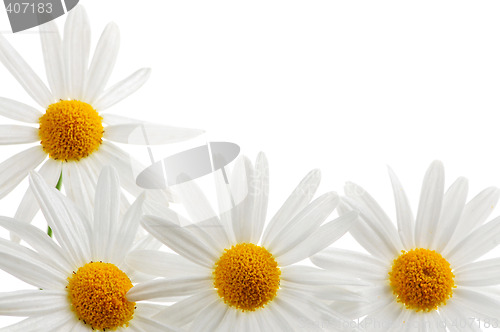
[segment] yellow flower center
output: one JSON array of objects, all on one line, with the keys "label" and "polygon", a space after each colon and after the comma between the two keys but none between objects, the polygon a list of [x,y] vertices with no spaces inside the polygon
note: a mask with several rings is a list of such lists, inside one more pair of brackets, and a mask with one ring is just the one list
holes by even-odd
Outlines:
[{"label": "yellow flower center", "polygon": [[68,278],[68,284],[67,288],[72,309],[76,314],[79,320],[82,320],[84,324],[89,324],[93,330],[114,330],[125,325],[128,326],[129,322],[133,317],[135,306],[135,302],[129,302],[125,296],[128,290],[133,287],[132,283],[125,273],[112,264],[99,262],[90,262],[81,267]]},{"label": "yellow flower center", "polygon": [[271,253],[263,247],[248,243],[241,243],[226,249],[219,259],[215,264],[213,273],[214,279],[214,286],[217,290],[218,294],[224,301],[228,305],[244,311],[254,311],[272,301],[277,294],[280,284],[280,276],[281,272],[276,261]]},{"label": "yellow flower center", "polygon": [[97,150],[102,142],[103,132],[102,118],[92,106],[86,103],[75,100],[62,100],[49,106],[44,115],[40,117],[39,122],[40,123],[39,132],[42,148],[52,159],[68,161],[73,160],[78,160],[86,157]]},{"label": "yellow flower center", "polygon": [[397,299],[397,301],[405,305],[407,309],[412,309],[416,311],[429,311],[437,309],[441,305],[445,305],[447,300],[452,297],[453,291],[455,287],[454,278],[449,262],[438,253],[432,250],[417,248],[407,252],[403,250],[401,255],[393,261],[392,269],[389,273],[390,284]]}]

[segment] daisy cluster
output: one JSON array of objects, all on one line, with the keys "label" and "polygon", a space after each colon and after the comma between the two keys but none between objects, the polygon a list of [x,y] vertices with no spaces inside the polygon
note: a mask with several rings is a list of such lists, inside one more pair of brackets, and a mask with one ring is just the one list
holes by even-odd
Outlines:
[{"label": "daisy cluster", "polygon": [[[147,133],[147,144],[166,144],[194,138],[203,131],[151,124],[106,113],[106,109],[138,90],[148,80],[150,69],[140,69],[111,87],[107,87],[119,49],[119,29],[112,23],[105,28],[90,60],[90,27],[85,10],[79,5],[69,13],[62,38],[54,21],[39,26],[48,87],[0,34],[0,60],[35,101],[37,107],[0,97],[0,115],[27,125],[0,125],[0,143],[4,145],[32,143],[30,147],[0,163],[0,198],[4,198],[28,177],[30,184],[13,217],[0,216],[0,227],[11,233],[10,239],[0,238],[0,269],[30,285],[30,289],[0,293],[0,315],[24,317],[0,331],[322,331],[475,331],[500,325],[500,258],[479,259],[500,243],[500,218],[488,219],[500,197],[499,189],[487,188],[468,201],[467,179],[459,178],[445,191],[443,164],[433,161],[424,177],[416,218],[398,177],[389,170],[396,207],[396,226],[372,197],[360,186],[349,182],[342,197],[332,191],[316,196],[321,176],[317,169],[307,173],[275,214],[268,219],[269,167],[265,154],[259,154],[254,162],[243,156],[237,159],[228,174],[213,173],[216,192],[216,207],[193,180],[165,190],[145,190],[137,185],[133,170],[140,163],[115,143],[145,144],[131,135],[139,128]],[[366,250],[366,254],[332,247],[347,231]],[[40,210],[48,226],[47,231],[30,224]]]}]

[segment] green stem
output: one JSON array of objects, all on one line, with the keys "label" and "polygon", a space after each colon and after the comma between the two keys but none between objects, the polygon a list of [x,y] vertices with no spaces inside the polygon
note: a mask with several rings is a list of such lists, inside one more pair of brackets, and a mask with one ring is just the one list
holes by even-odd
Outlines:
[{"label": "green stem", "polygon": [[[59,178],[59,179],[56,185],[56,189],[60,191],[62,186],[62,171]],[[48,225],[47,234],[51,237],[52,237],[53,233],[52,229]]]}]

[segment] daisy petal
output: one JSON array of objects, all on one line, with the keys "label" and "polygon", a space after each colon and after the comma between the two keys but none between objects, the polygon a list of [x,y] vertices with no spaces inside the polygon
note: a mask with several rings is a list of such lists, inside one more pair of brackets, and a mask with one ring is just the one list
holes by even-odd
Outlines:
[{"label": "daisy petal", "polygon": [[4,116],[11,119],[27,123],[39,123],[39,119],[43,114],[36,109],[28,105],[9,99],[0,97],[0,115]]},{"label": "daisy petal", "polygon": [[279,257],[298,245],[314,232],[334,210],[338,204],[339,200],[338,195],[334,193],[328,193],[319,197],[295,216],[286,226],[269,244],[269,249],[273,254],[274,256]]},{"label": "daisy petal", "polygon": [[221,322],[229,309],[226,305],[222,305],[220,301],[214,301],[203,309],[196,317],[191,327],[191,331],[218,331],[218,327]]},{"label": "daisy petal", "polygon": [[71,263],[67,260],[59,246],[53,241],[52,242],[46,233],[33,226],[24,224],[14,219],[4,217],[0,217],[0,226],[14,233],[29,244],[32,248],[45,257],[50,257],[50,262],[53,267],[58,269],[61,273],[65,273],[71,270]]},{"label": "daisy petal", "polygon": [[82,100],[84,85],[86,81],[86,76],[89,58],[91,36],[90,27],[87,14],[82,6],[78,6],[69,12],[64,28],[63,49],[63,55],[66,67],[66,75],[68,86],[68,96],[72,99]]},{"label": "daisy petal", "polygon": [[336,271],[341,275],[348,275],[352,277],[358,277],[370,280],[379,280],[387,278],[387,264],[373,256],[342,249],[332,248],[328,248],[311,257],[312,262],[319,267],[332,271]]},{"label": "daisy petal", "polygon": [[143,145],[157,145],[174,143],[187,140],[195,137],[201,135],[204,131],[196,129],[192,129],[168,126],[164,125],[148,123],[129,123],[127,124],[111,125],[105,128],[104,137],[109,140],[120,143]]},{"label": "daisy petal", "polygon": [[459,178],[449,188],[444,196],[441,215],[435,231],[435,235],[431,244],[431,248],[436,248],[438,252],[442,252],[455,232],[464,208],[468,191],[468,181],[464,178]]},{"label": "daisy petal", "polygon": [[281,278],[282,280],[293,283],[309,285],[329,285],[333,284],[340,285],[360,285],[366,283],[353,278],[346,279],[346,278],[339,277],[339,274],[334,273],[317,268],[308,266],[292,265],[294,266],[282,267],[281,270],[282,273]]},{"label": "daisy petal", "polygon": [[120,39],[120,34],[118,26],[113,23],[108,23],[99,40],[90,66],[84,91],[84,100],[87,100],[91,105],[101,95],[107,83],[115,65],[119,49]]},{"label": "daisy petal", "polygon": [[0,268],[6,272],[25,282],[42,289],[57,289],[66,284],[67,282],[65,278],[60,272],[48,265],[40,259],[38,255],[32,251],[12,242],[0,239],[0,247],[2,247],[2,251],[0,253]]},{"label": "daisy petal", "polygon": [[118,226],[120,201],[119,180],[117,174],[110,166],[106,166],[102,171],[97,183],[94,207],[94,214],[93,237],[92,241],[93,249],[93,258],[109,261],[112,254],[111,250],[113,250],[115,243],[120,240],[116,236],[116,226]]},{"label": "daisy petal", "polygon": [[309,257],[315,254],[333,243],[348,231],[359,215],[355,212],[350,212],[322,226],[318,229],[300,244],[290,249],[289,251],[277,258],[279,262],[280,266],[287,266]]},{"label": "daisy petal", "polygon": [[[478,327],[474,320],[467,319],[474,312],[479,312],[492,318],[495,317],[499,317],[499,306],[500,302],[482,293],[459,287],[454,291],[453,300],[440,308],[440,314],[444,316],[448,327],[460,327],[455,330],[458,331],[482,331],[482,329]],[[460,325],[456,325],[458,321]]]},{"label": "daisy petal", "polygon": [[127,299],[133,302],[158,298],[167,298],[181,296],[192,295],[200,291],[208,289],[214,285],[210,274],[204,277],[190,277],[175,279],[167,279],[163,278],[141,283],[131,288],[127,295]]},{"label": "daisy petal", "polygon": [[151,69],[147,68],[143,68],[138,70],[123,80],[117,83],[105,91],[100,97],[94,104],[96,109],[100,111],[103,111],[108,108],[119,102],[129,96],[135,92],[146,83],[149,78],[151,73]]},{"label": "daisy petal", "polygon": [[[64,311],[57,311],[50,314],[45,315],[41,316],[30,317],[15,324],[8,326],[4,328],[0,329],[1,332],[27,332],[50,331],[68,331],[68,329],[59,329],[66,325],[72,318],[67,311],[63,310]],[[73,332],[76,330],[71,330]]]},{"label": "daisy petal", "polygon": [[28,291],[18,291],[7,293],[0,293],[0,315],[9,316],[28,316],[45,315],[60,310],[62,311],[68,307],[67,299],[67,292],[59,291],[26,290]]},{"label": "daisy petal", "polygon": [[22,86],[29,95],[43,108],[47,108],[48,105],[55,101],[55,100],[46,86],[34,71],[4,37],[0,35],[0,60],[4,65]]},{"label": "daisy petal", "polygon": [[251,214],[254,196],[249,193],[251,192],[250,183],[254,172],[254,168],[250,160],[244,155],[235,165],[230,183],[234,197],[245,197],[241,202],[231,209],[231,214],[232,226],[235,238],[238,243],[246,242],[246,243],[250,242],[251,232]]},{"label": "daisy petal", "polygon": [[500,242],[500,216],[475,230],[461,241],[453,248],[448,252],[443,253],[454,267],[456,268],[466,263],[473,261],[497,246]]},{"label": "daisy petal", "polygon": [[500,190],[496,188],[492,187],[482,191],[466,204],[461,217],[457,225],[454,233],[448,244],[447,250],[455,245],[471,232],[474,229],[478,226],[483,224],[491,213],[496,205],[500,197]]},{"label": "daisy petal", "polygon": [[39,26],[40,31],[40,35],[46,71],[47,79],[53,95],[59,99],[65,99],[67,98],[65,77],[63,63],[64,63],[62,49],[62,40],[55,21],[50,21]]},{"label": "daisy petal", "polygon": [[251,179],[251,184],[249,194],[253,196],[253,202],[251,214],[252,215],[250,224],[251,228],[250,243],[258,243],[262,234],[267,213],[269,190],[269,167],[267,159],[263,153],[259,153],[255,165],[255,170]]},{"label": "daisy petal", "polygon": [[402,243],[405,248],[410,248],[414,247],[414,217],[409,202],[402,185],[396,175],[390,167],[389,169],[389,175],[391,180],[395,201],[397,217],[397,221],[398,229]]},{"label": "daisy petal", "polygon": [[[32,191],[32,190],[29,186],[24,195],[14,217],[15,219],[23,222],[30,223],[33,219],[40,208]],[[62,163],[55,161],[52,159],[48,159],[41,167],[38,172],[50,187],[55,187],[61,174]]]},{"label": "daisy petal", "polygon": [[180,331],[176,328],[171,326],[167,326],[163,324],[157,322],[148,318],[143,317],[139,316],[134,316],[134,318],[131,322],[131,326],[129,327],[136,327],[141,330],[139,331],[156,332],[177,332]]},{"label": "daisy petal", "polygon": [[[382,248],[386,249],[387,254],[391,256],[398,253],[402,245],[399,235],[394,225],[383,210],[368,192],[361,187],[353,183],[349,182],[345,185],[345,190],[347,197],[344,202],[350,206],[350,210],[360,210],[360,222],[356,223],[360,227],[367,227],[369,232],[374,241],[377,239],[384,243]],[[358,227],[355,225],[351,231],[354,237],[355,231]]]},{"label": "daisy petal", "polygon": [[62,175],[64,187],[67,196],[74,202],[78,202],[78,207],[89,219],[93,214],[93,204],[95,196],[95,187],[94,185],[97,181],[88,177],[83,168],[80,162],[67,162],[63,164],[62,171]]},{"label": "daisy petal", "polygon": [[46,156],[45,152],[42,150],[41,146],[35,146],[16,154],[0,164],[0,198],[2,198],[12,191],[27,175],[32,170],[45,160]]},{"label": "daisy petal", "polygon": [[500,274],[500,258],[494,258],[486,260],[472,263],[464,265],[458,268],[454,272],[456,279],[456,283],[462,286],[484,286],[495,285],[500,284],[500,280],[498,277]]},{"label": "daisy petal", "polygon": [[315,193],[319,185],[321,177],[321,174],[319,170],[313,170],[307,174],[288,198],[279,210],[270,221],[264,232],[262,239],[262,243],[266,248],[272,240],[283,230],[288,222],[300,211],[308,205]]},{"label": "daisy petal", "polygon": [[218,258],[218,254],[201,242],[188,230],[179,226],[175,223],[152,216],[145,216],[142,220],[143,227],[160,241],[179,254],[195,263],[211,269]]},{"label": "daisy petal", "polygon": [[83,218],[81,213],[72,205],[67,205],[67,200],[56,188],[49,188],[39,174],[32,172],[30,179],[30,184],[37,199],[38,203],[47,222],[53,230],[56,238],[66,252],[66,256],[76,266],[81,266],[90,261],[90,246],[88,240],[89,229],[87,228],[88,224]]},{"label": "daisy petal", "polygon": [[38,129],[33,127],[14,125],[0,125],[0,145],[22,144],[35,142],[40,140],[38,133]]},{"label": "daisy petal", "polygon": [[416,220],[415,231],[415,245],[418,247],[428,247],[434,236],[434,231],[440,216],[444,192],[444,169],[442,163],[438,161],[434,161],[430,166],[426,173],[422,187]]},{"label": "daisy petal", "polygon": [[209,274],[211,270],[207,270],[195,264],[179,255],[153,250],[136,250],[127,255],[126,261],[128,265],[144,273],[155,276],[174,278],[181,276],[192,275]]},{"label": "daisy petal", "polygon": [[197,314],[211,303],[218,297],[215,290],[206,291],[206,290],[197,293],[180,301],[177,302],[163,310],[152,318],[159,321],[171,324],[175,326],[183,326],[192,321]]}]

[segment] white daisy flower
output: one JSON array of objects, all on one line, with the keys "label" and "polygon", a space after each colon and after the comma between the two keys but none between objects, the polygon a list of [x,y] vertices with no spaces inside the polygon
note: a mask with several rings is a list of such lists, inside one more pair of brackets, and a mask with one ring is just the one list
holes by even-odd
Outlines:
[{"label": "white daisy flower", "polygon": [[[39,172],[49,185],[55,186],[62,173],[66,194],[75,201],[83,203],[92,201],[98,175],[103,165],[112,164],[117,170],[124,188],[136,197],[140,192],[140,188],[136,186],[132,172],[132,158],[112,142],[140,144],[160,144],[180,141],[199,135],[202,131],[149,124],[105,113],[106,109],[116,104],[139,89],[149,78],[151,69],[140,69],[128,77],[105,90],[118,54],[119,44],[119,28],[111,22],[101,36],[89,65],[90,41],[90,27],[85,10],[80,4],[67,15],[63,40],[54,21],[41,25],[40,34],[49,89],[7,40],[0,33],[0,60],[39,106],[38,109],[10,99],[0,98],[0,115],[36,126],[0,125],[0,144],[6,145],[37,142],[37,145],[20,152],[0,164],[0,199],[8,194],[34,169],[41,165]],[[38,210],[32,193],[28,189],[14,218],[25,221],[31,221]],[[92,206],[86,206],[86,211],[91,212]],[[75,186],[82,183],[86,184],[82,188]]]},{"label": "white daisy flower", "polygon": [[[134,287],[128,294],[130,300],[179,297],[185,297],[154,317],[176,326],[187,327],[191,331],[314,331],[326,329],[341,330],[351,330],[352,326],[339,315],[329,309],[323,303],[323,299],[345,298],[348,292],[339,286],[321,287],[332,281],[331,273],[309,266],[300,266],[295,264],[333,243],[345,233],[358,216],[353,212],[329,222],[323,223],[338,205],[339,197],[331,191],[310,202],[320,182],[320,174],[317,170],[309,172],[265,228],[265,222],[268,203],[268,165],[264,154],[259,154],[255,166],[245,158],[237,163],[228,186],[222,175],[218,174],[216,184],[219,205],[229,201],[233,195],[228,194],[248,189],[248,196],[230,211],[218,215],[212,209],[207,199],[196,186],[191,186],[179,194],[191,219],[205,221],[192,224],[174,211],[166,209],[161,216],[145,216],[142,225],[154,236],[179,255],[166,252],[145,250],[132,252],[126,260],[129,265],[146,273],[164,277]],[[357,284],[357,280],[337,278],[338,284]]]},{"label": "white daisy flower", "polygon": [[402,186],[394,173],[389,171],[395,198],[397,219],[397,229],[383,210],[364,189],[350,182],[346,187],[346,198],[339,208],[340,214],[357,209],[360,213],[360,221],[349,230],[354,237],[371,255],[330,248],[315,255],[310,259],[318,266],[345,275],[357,276],[372,282],[373,286],[363,291],[369,301],[356,308],[351,305],[340,305],[346,315],[357,317],[367,315],[363,325],[370,331],[480,331],[484,327],[499,325],[500,309],[500,298],[498,290],[494,293],[492,286],[500,284],[500,260],[496,258],[479,262],[474,262],[500,243],[500,217],[485,223],[500,197],[500,191],[495,188],[488,188],[466,203],[468,190],[467,179],[458,178],[445,193],[444,188],[444,170],[441,162],[433,162],[428,170],[423,183],[416,220]]},{"label": "white daisy flower", "polygon": [[94,218],[88,219],[76,208],[75,204],[55,189],[48,186],[39,174],[32,173],[30,181],[35,196],[49,225],[54,229],[56,242],[36,227],[5,217],[0,217],[0,226],[16,234],[24,240],[30,247],[23,246],[14,242],[0,239],[0,268],[38,289],[0,293],[0,315],[28,317],[19,323],[0,329],[0,331],[64,331],[121,330],[134,331],[170,331],[177,330],[151,319],[151,315],[156,314],[161,306],[143,303],[136,303],[128,299],[127,295],[137,278],[137,273],[123,262],[126,254],[138,246],[134,242],[142,213],[141,207],[144,199],[142,194],[122,218],[119,217],[120,199],[119,181],[116,172],[109,167],[105,167],[100,175],[96,190]]}]

